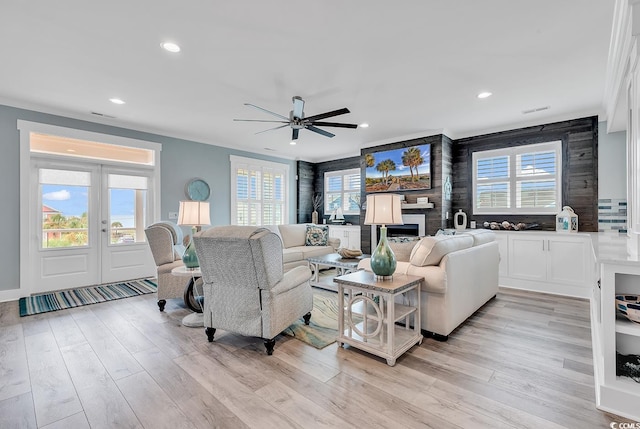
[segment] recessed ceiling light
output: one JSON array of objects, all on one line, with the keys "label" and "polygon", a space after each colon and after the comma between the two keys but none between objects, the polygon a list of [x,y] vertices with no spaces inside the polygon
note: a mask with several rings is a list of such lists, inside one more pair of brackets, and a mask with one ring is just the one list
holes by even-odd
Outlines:
[{"label": "recessed ceiling light", "polygon": [[73,149],[66,149],[66,152],[73,153],[74,153],[77,151]]},{"label": "recessed ceiling light", "polygon": [[162,48],[169,52],[176,53],[180,52],[181,50],[180,46],[175,43],[171,42],[164,42],[160,44]]},{"label": "recessed ceiling light", "polygon": [[123,99],[115,98],[111,98],[108,100],[115,104],[121,105],[125,104],[125,101],[121,100]]},{"label": "recessed ceiling light", "polygon": [[493,94],[490,92],[482,92],[477,95],[477,98],[482,99],[490,97]]},{"label": "recessed ceiling light", "polygon": [[369,124],[367,123],[361,123],[359,126],[359,127],[364,128],[368,128],[369,126]]},{"label": "recessed ceiling light", "polygon": [[293,139],[290,143],[290,145],[295,145],[298,143],[294,140]]}]

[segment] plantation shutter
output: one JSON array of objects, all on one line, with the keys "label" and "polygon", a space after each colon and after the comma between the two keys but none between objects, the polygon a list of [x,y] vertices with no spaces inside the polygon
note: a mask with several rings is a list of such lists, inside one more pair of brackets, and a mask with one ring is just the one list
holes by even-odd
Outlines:
[{"label": "plantation shutter", "polygon": [[472,156],[473,164],[473,213],[481,214],[555,214],[561,206],[561,141],[519,146],[495,150],[474,152]]},{"label": "plantation shutter", "polygon": [[239,157],[231,156],[232,191],[231,196],[231,220],[234,225],[251,225],[255,226],[283,224],[288,222],[286,188],[288,169],[287,165]]}]

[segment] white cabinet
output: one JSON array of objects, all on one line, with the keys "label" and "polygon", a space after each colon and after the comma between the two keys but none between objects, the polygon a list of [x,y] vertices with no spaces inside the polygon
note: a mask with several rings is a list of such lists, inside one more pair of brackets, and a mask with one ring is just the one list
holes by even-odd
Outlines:
[{"label": "white cabinet", "polygon": [[496,235],[496,241],[498,242],[499,248],[500,261],[499,266],[499,277],[507,276],[508,272],[508,234],[498,233]]},{"label": "white cabinet", "polygon": [[620,376],[617,372],[616,357],[617,353],[624,355],[640,355],[640,324],[629,321],[617,311],[615,303],[615,294],[640,295],[640,262],[621,261],[621,262],[604,262],[601,266],[601,290],[595,289],[592,304],[592,335],[594,358],[594,375],[596,387],[596,404],[598,408],[635,420],[640,421],[640,412],[638,406],[640,402],[640,385],[628,377]]},{"label": "white cabinet", "polygon": [[496,233],[502,242],[500,253],[501,257],[500,278],[500,284],[503,286],[578,297],[588,298],[595,278],[595,262],[592,255],[591,239],[589,234],[573,234],[548,232],[520,231]]},{"label": "white cabinet", "polygon": [[336,238],[340,239],[340,246],[345,248],[361,250],[360,226],[356,225],[329,225],[329,237]]}]

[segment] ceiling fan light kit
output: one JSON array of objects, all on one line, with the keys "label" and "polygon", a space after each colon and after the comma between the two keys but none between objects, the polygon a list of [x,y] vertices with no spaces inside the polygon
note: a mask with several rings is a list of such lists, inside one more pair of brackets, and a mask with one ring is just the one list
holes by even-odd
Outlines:
[{"label": "ceiling fan light kit", "polygon": [[266,130],[260,131],[257,134],[282,128],[289,126],[292,130],[292,139],[291,144],[295,144],[295,140],[298,139],[300,130],[305,129],[330,138],[336,135],[317,127],[332,127],[356,129],[358,125],[354,124],[327,122],[321,121],[324,119],[349,113],[351,112],[346,108],[344,108],[307,117],[304,116],[304,100],[299,96],[292,97],[293,108],[289,113],[289,117],[284,116],[250,103],[245,103],[246,106],[252,107],[279,118],[281,120],[264,120],[242,119],[234,119],[234,121],[260,122],[277,123],[284,124]]}]

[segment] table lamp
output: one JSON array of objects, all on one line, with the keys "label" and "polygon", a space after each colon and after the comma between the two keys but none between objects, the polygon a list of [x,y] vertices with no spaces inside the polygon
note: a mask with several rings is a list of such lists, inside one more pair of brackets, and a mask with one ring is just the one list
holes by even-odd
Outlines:
[{"label": "table lamp", "polygon": [[367,196],[366,204],[365,225],[381,225],[379,242],[371,257],[371,268],[373,272],[378,280],[386,280],[391,279],[397,265],[395,255],[389,245],[387,239],[387,230],[386,225],[399,225],[403,224],[401,208],[401,196],[397,194],[371,194]]},{"label": "table lamp", "polygon": [[193,269],[199,267],[199,263],[197,257],[193,240],[194,233],[200,231],[202,225],[210,225],[210,207],[209,202],[199,201],[190,201],[180,201],[178,220],[177,224],[179,225],[192,226],[192,231],[189,243],[182,257],[185,267]]}]

